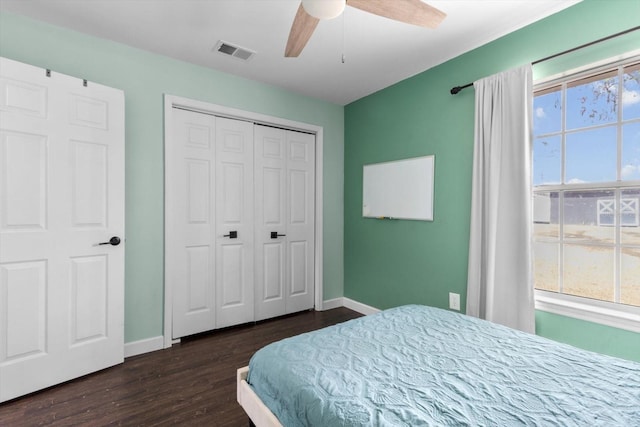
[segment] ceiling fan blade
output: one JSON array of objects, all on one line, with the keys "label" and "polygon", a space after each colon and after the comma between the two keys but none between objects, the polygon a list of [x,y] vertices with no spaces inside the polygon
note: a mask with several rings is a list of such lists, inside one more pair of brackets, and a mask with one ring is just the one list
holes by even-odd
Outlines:
[{"label": "ceiling fan blade", "polygon": [[320,19],[313,17],[306,12],[301,4],[300,4],[292,25],[286,47],[285,52],[285,57],[298,57],[306,45],[314,31]]},{"label": "ceiling fan blade", "polygon": [[429,28],[436,28],[442,21],[446,17],[445,13],[419,0],[347,0],[347,5],[384,17],[401,22]]}]

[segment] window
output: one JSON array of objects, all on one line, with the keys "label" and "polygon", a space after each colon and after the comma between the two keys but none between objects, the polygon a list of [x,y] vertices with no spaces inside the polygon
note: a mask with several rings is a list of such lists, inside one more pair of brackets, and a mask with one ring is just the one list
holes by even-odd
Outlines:
[{"label": "window", "polygon": [[602,307],[610,311],[640,315],[640,58],[636,57],[619,63],[537,85],[534,92],[533,184],[534,188],[534,277],[537,299],[570,301],[584,307]]}]

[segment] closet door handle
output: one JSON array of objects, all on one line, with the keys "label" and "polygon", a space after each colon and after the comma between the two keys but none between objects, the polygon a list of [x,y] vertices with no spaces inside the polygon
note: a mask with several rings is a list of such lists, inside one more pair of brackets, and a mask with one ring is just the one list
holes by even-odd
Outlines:
[{"label": "closet door handle", "polygon": [[230,231],[229,234],[225,235],[222,236],[224,237],[228,237],[232,239],[234,239],[238,237],[237,231]]},{"label": "closet door handle", "polygon": [[275,231],[272,231],[270,234],[271,239],[276,239],[281,236],[286,236],[286,234],[279,234]]},{"label": "closet door handle", "polygon": [[119,237],[115,236],[114,236],[107,242],[103,242],[96,244],[99,245],[109,245],[116,246],[120,244],[121,243],[121,239]]}]

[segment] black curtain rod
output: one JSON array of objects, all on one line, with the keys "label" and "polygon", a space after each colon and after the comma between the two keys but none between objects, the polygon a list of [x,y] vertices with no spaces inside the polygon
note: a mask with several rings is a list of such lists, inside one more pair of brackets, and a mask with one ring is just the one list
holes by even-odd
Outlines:
[{"label": "black curtain rod", "polygon": [[[603,38],[569,49],[538,60],[532,62],[532,66],[533,65],[567,54],[602,42],[640,29],[640,26],[637,26],[626,30]],[[462,90],[468,87],[473,86],[473,83],[469,83],[464,85],[460,86],[453,87],[450,91],[451,94],[454,95],[458,93]]]}]

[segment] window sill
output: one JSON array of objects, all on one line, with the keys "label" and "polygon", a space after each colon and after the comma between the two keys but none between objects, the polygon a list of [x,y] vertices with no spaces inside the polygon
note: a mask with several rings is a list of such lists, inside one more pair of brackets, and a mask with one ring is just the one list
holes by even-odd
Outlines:
[{"label": "window sill", "polygon": [[638,333],[640,333],[640,308],[631,306],[621,306],[600,301],[594,301],[589,299],[543,291],[535,290],[535,309],[547,312],[605,325]]}]

